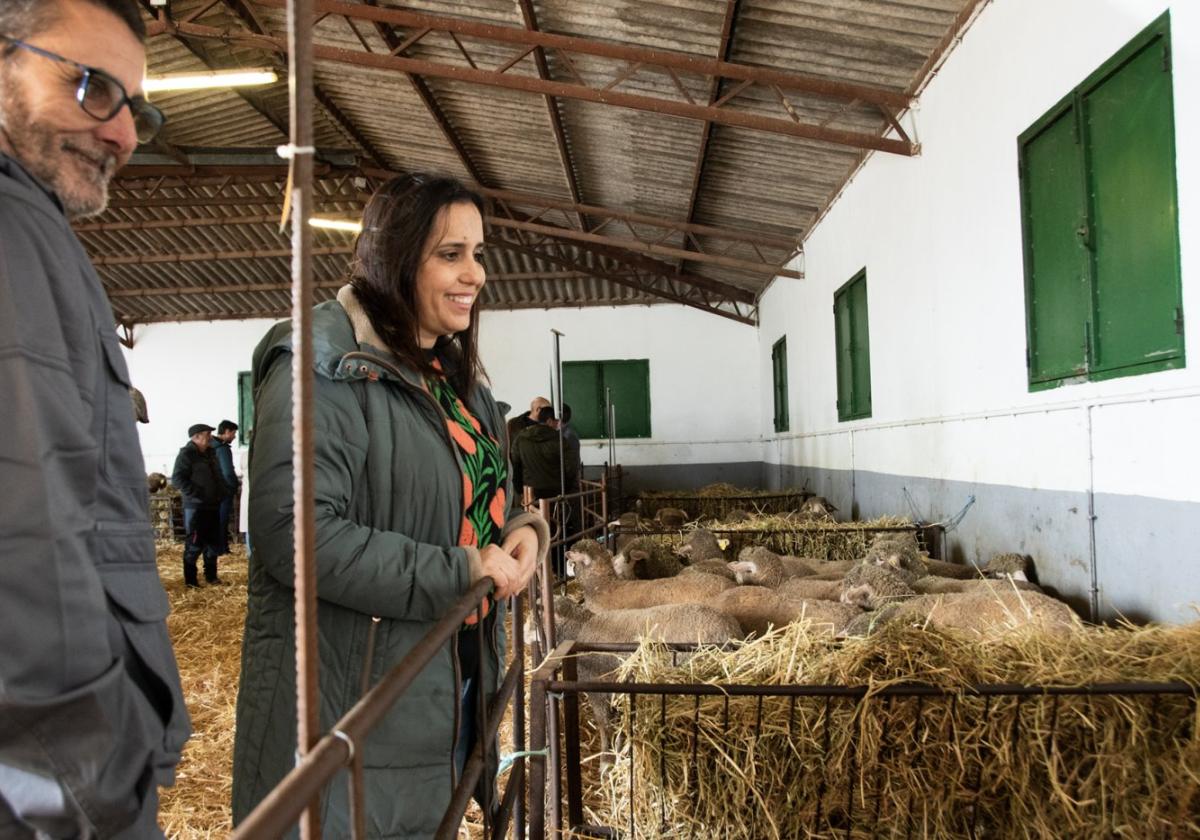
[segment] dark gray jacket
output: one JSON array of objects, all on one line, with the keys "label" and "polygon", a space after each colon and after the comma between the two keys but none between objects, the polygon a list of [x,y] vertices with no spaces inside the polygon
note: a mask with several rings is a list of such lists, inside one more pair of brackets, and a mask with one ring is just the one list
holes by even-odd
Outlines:
[{"label": "dark gray jacket", "polygon": [[155,784],[170,784],[189,726],[165,621],[169,604],[157,573],[144,467],[129,397],[130,378],[114,331],[114,319],[100,283],[56,198],[12,159],[0,154],[0,428],[0,486],[4,495],[0,508],[0,837],[28,838],[38,829],[55,836],[160,837],[154,822]]},{"label": "dark gray jacket", "polygon": [[216,509],[222,499],[233,494],[236,488],[228,485],[222,477],[220,468],[215,451],[211,448],[201,452],[194,442],[190,441],[180,449],[176,459],[171,478],[172,485],[181,492],[183,507],[193,509]]}]

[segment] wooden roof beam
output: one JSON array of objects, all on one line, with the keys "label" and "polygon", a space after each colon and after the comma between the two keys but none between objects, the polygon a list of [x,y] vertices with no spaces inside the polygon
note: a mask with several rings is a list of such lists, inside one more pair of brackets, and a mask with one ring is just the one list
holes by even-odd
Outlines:
[{"label": "wooden roof beam", "polygon": [[[576,82],[561,82],[505,73],[506,67],[488,70],[391,55],[382,55],[315,44],[312,55],[319,60],[430,77],[446,78],[468,83],[579,100],[801,138],[809,140],[910,156],[917,154],[920,147],[913,142],[866,133],[834,129],[797,121],[794,116],[776,117],[728,106],[731,93],[712,106],[651,95],[627,93],[611,88],[595,88]],[[812,88],[811,94],[838,98],[860,86],[822,80],[809,80],[779,71],[688,56],[596,42],[539,32],[476,24],[454,19],[432,18],[392,9],[381,9],[317,0],[318,7],[329,7],[329,13],[374,20],[403,20],[419,27],[422,21],[449,21],[444,30],[451,32],[480,29],[523,33],[535,39],[531,46],[539,46],[538,38],[554,44],[558,38],[590,45],[593,53],[613,52],[667,56],[672,64],[695,64],[719,68],[722,76],[734,78],[749,76],[757,80],[785,76],[793,79],[791,87]],[[227,43],[241,43],[280,53],[287,50],[285,38],[239,33],[191,24],[166,21],[151,29],[155,34],[166,32],[187,37],[214,38]],[[860,101],[908,99],[901,94],[870,88]],[[258,0],[262,4],[282,6],[283,0]],[[779,87],[779,82],[762,82]],[[480,181],[476,172],[470,176]]]}]

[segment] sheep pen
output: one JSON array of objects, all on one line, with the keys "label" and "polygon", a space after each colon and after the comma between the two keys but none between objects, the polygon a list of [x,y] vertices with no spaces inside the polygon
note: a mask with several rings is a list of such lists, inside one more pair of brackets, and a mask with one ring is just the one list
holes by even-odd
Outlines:
[{"label": "sheep pen", "polygon": [[[703,527],[719,539],[728,540],[727,554],[735,558],[744,547],[763,546],[778,554],[834,561],[856,561],[863,558],[876,535],[891,533],[920,535],[920,528],[905,517],[884,516],[869,520],[852,522],[835,522],[827,520],[803,520],[790,515],[772,514],[755,516],[743,521],[706,523]],[[690,532],[661,529],[626,529],[618,526],[615,533],[617,539],[628,536],[665,542],[673,548],[681,544]]]},{"label": "sheep pen", "polygon": [[[799,622],[729,648],[704,648],[680,661],[667,646],[643,641],[611,679],[654,686],[647,693],[618,695],[613,723],[625,735],[614,764],[584,802],[585,823],[615,827],[628,837],[790,838],[835,836],[976,837],[1200,837],[1200,746],[1196,693],[1200,677],[1200,623],[1179,627],[1081,628],[1065,637],[1029,629],[982,643],[963,635],[896,623],[865,639],[835,640]],[[1175,693],[1136,695],[1115,690],[1088,695],[1043,693],[1040,688],[1134,683],[1175,683]],[[881,696],[913,682],[934,687],[947,696]],[[828,696],[787,695],[787,686],[839,686]],[[1033,692],[983,696],[973,686],[1036,687]],[[761,687],[742,697],[720,689],[731,685]],[[686,694],[685,683],[716,691],[706,696]]]},{"label": "sheep pen", "polygon": [[814,494],[806,490],[791,488],[779,490],[755,490],[737,487],[731,484],[719,482],[694,490],[643,491],[637,495],[640,514],[650,519],[655,516],[659,508],[669,507],[681,509],[694,519],[708,518],[721,519],[735,509],[757,510],[762,513],[784,512],[797,510],[805,500]]}]

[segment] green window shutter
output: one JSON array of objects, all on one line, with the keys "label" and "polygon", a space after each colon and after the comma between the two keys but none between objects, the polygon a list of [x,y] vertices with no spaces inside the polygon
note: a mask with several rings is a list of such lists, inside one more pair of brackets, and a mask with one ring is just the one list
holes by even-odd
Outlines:
[{"label": "green window shutter", "polygon": [[572,424],[581,438],[590,439],[605,437],[604,398],[601,364],[596,362],[563,362],[562,378],[563,400],[572,407]]},{"label": "green window shutter", "polygon": [[651,436],[648,360],[603,361],[603,384],[610,392],[616,415],[616,436],[620,438],[647,438]]},{"label": "green window shutter", "polygon": [[1056,386],[1076,376],[1097,380],[1184,366],[1183,320],[1176,184],[1169,15],[1164,13],[1020,137],[1019,148],[1025,260],[1029,379],[1031,390]]},{"label": "green window shutter", "polygon": [[1095,298],[1097,302],[1094,371],[1109,371],[1183,356],[1183,335],[1175,326],[1181,310],[1172,87],[1166,33],[1154,37],[1120,66],[1082,96],[1088,149],[1088,182],[1093,222]]},{"label": "green window shutter", "polygon": [[838,418],[843,421],[871,416],[870,363],[866,273],[865,269],[835,293],[834,304],[838,403]]},{"label": "green window shutter", "polygon": [[772,349],[772,372],[773,388],[774,428],[775,432],[784,432],[789,430],[788,400],[787,364],[786,337],[777,340]]},{"label": "green window shutter", "polygon": [[851,350],[852,336],[849,296],[843,292],[835,296],[835,323],[837,394],[837,411],[839,420],[846,420],[853,416],[852,393],[852,380],[853,370]]},{"label": "green window shutter", "polygon": [[850,290],[851,306],[852,342],[851,353],[852,357],[853,415],[858,418],[871,416],[871,390],[867,290],[865,271],[853,283]]},{"label": "green window shutter", "polygon": [[1025,237],[1027,329],[1030,383],[1044,383],[1087,373],[1087,339],[1091,313],[1087,250],[1085,242],[1086,214],[1081,184],[1082,150],[1077,137],[1074,107],[1068,107],[1047,125],[1022,142],[1022,193]]},{"label": "green window shutter", "polygon": [[248,445],[252,433],[254,422],[254,410],[252,384],[252,373],[248,371],[238,372],[237,384],[238,402],[238,440],[241,445]]}]

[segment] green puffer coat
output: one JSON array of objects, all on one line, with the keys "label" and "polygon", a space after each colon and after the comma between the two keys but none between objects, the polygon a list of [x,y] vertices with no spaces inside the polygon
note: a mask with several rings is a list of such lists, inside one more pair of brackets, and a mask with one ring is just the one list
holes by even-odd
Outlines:
[{"label": "green puffer coat", "polygon": [[[360,699],[364,683],[372,685],[397,664],[481,574],[479,552],[456,546],[463,510],[462,469],[440,408],[421,387],[418,373],[398,366],[374,332],[348,286],[333,300],[314,309],[316,495],[320,720],[324,733]],[[250,458],[250,528],[253,546],[234,753],[233,816],[236,825],[294,765],[296,744],[293,615],[291,324],[282,322],[271,329],[254,353],[255,433]],[[367,835],[379,838],[425,838],[434,834],[457,780],[453,761],[462,684],[456,645],[452,639],[419,676],[358,751],[365,759]],[[502,607],[485,619],[483,698],[491,698],[503,676],[505,644]],[[349,837],[347,787],[344,773],[326,788],[323,801],[323,837]],[[489,391],[480,385],[466,402],[488,433],[503,441],[505,423]],[[542,520],[510,507],[505,533],[530,523],[538,529],[541,554],[549,540]]]}]

